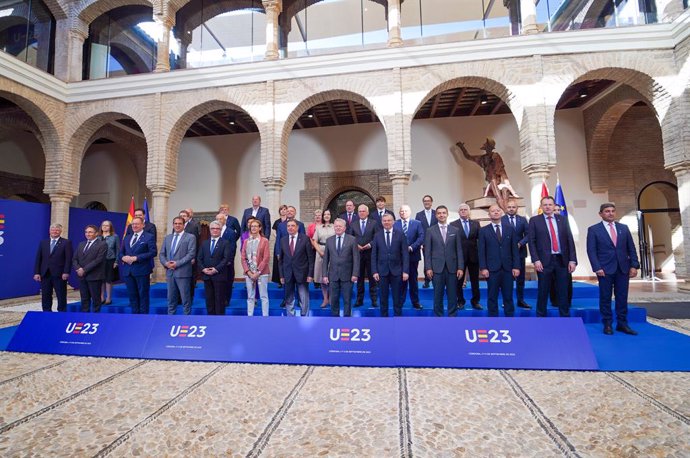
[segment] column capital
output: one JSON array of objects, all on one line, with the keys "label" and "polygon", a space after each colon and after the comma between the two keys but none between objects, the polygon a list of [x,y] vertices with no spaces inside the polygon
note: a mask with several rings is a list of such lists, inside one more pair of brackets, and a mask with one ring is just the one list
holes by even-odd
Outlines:
[{"label": "column capital", "polygon": [[401,171],[398,171],[394,172],[390,172],[389,175],[390,179],[395,185],[396,183],[405,184],[409,183],[411,176],[411,172]]},{"label": "column capital", "polygon": [[174,187],[170,185],[153,185],[151,186],[147,186],[151,192],[152,197],[167,197],[174,191]]},{"label": "column capital", "polygon": [[262,0],[262,5],[263,3],[264,8],[267,12],[269,11],[273,12],[274,11],[279,13],[282,12],[282,0]]},{"label": "column capital", "polygon": [[261,180],[267,190],[281,190],[285,185],[285,179],[278,177],[265,177],[261,179]]},{"label": "column capital", "polygon": [[48,192],[51,202],[56,202],[71,203],[74,197],[78,196],[78,192],[66,191],[60,190],[62,191],[56,191]]},{"label": "column capital", "polygon": [[690,162],[686,161],[685,162],[681,162],[668,165],[666,168],[672,171],[674,174],[679,175],[683,175],[690,172]]},{"label": "column capital", "polygon": [[556,164],[544,163],[540,163],[538,164],[528,164],[522,167],[522,171],[526,174],[531,178],[548,178],[550,171],[554,166]]}]

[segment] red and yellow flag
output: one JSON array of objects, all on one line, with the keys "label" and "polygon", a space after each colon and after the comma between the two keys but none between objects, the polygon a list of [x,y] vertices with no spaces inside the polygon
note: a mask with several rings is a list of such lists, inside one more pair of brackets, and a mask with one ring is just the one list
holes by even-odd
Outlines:
[{"label": "red and yellow flag", "polygon": [[[543,198],[549,196],[549,191],[545,180],[544,179],[542,183],[541,194],[541,198]],[[542,214],[542,210],[540,205],[537,211],[537,214]]]},{"label": "red and yellow flag", "polygon": [[126,234],[127,230],[130,225],[132,220],[134,217],[135,205],[134,196],[132,195],[130,204],[127,218],[125,228],[123,232],[123,239]]}]

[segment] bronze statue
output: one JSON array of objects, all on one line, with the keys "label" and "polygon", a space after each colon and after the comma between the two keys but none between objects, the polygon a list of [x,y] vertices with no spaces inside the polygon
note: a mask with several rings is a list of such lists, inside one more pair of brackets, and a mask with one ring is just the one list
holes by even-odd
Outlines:
[{"label": "bronze statue", "polygon": [[463,142],[458,142],[450,148],[454,154],[458,154],[460,150],[466,159],[474,162],[484,170],[487,184],[483,197],[495,197],[499,207],[505,211],[507,202],[510,197],[519,197],[511,185],[508,178],[503,161],[499,153],[494,151],[495,145],[494,139],[487,137],[486,141],[480,148],[485,154],[475,156],[471,156],[466,149]]}]

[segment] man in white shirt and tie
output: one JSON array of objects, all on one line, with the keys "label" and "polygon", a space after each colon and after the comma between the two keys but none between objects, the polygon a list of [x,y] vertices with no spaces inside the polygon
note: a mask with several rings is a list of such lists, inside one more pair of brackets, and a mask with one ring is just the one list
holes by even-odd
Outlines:
[{"label": "man in white shirt and tie", "polygon": [[[422,210],[416,214],[415,219],[420,222],[425,233],[431,227],[438,223],[433,206],[433,198],[429,195],[425,195],[423,198],[423,210]],[[430,278],[425,277],[423,288],[428,288],[429,286]]]},{"label": "man in white shirt and tie", "polygon": [[374,220],[382,227],[382,219],[383,215],[388,214],[392,215],[395,221],[395,214],[391,211],[386,209],[386,199],[382,196],[378,196],[375,200],[376,207],[376,211],[371,215]]},{"label": "man in white shirt and tie", "polygon": [[157,253],[156,241],[152,234],[144,231],[144,222],[142,218],[134,217],[131,222],[132,234],[125,237],[120,249],[119,257],[121,264],[120,277],[124,279],[128,292],[130,305],[134,314],[149,314],[149,305],[150,275],[153,271],[154,259]]},{"label": "man in white shirt and tie", "polygon": [[182,302],[184,315],[189,315],[191,311],[191,279],[193,275],[192,262],[196,256],[196,240],[193,235],[184,231],[184,219],[178,216],[173,219],[173,233],[166,235],[158,258],[166,271],[167,286],[168,314],[175,314],[178,302]]},{"label": "man in white shirt and tie", "polygon": [[348,200],[345,204],[345,212],[338,216],[346,222],[346,228],[348,231],[353,221],[357,220],[357,214],[355,211],[355,205],[352,200]]},{"label": "man in white shirt and tie", "polygon": [[344,305],[343,314],[346,318],[351,316],[351,305],[352,283],[357,282],[358,278],[360,252],[353,236],[346,234],[346,221],[338,217],[334,222],[335,235],[328,238],[325,246],[322,269],[323,273],[322,283],[329,286],[331,309],[331,316],[337,317],[340,313],[340,299],[342,295]]},{"label": "man in white shirt and tie", "polygon": [[97,238],[98,232],[98,228],[94,225],[87,225],[85,228],[85,241],[81,242],[74,253],[72,264],[75,271],[79,278],[79,286],[81,301],[81,312],[89,312],[91,308],[93,304],[93,311],[97,313],[101,310],[101,290],[103,282],[105,278],[105,269],[104,265],[107,249],[107,244]]},{"label": "man in white shirt and tie", "polygon": [[527,251],[528,235],[528,221],[525,217],[518,214],[519,207],[516,199],[509,199],[506,205],[506,213],[502,218],[502,224],[510,224],[514,232],[518,247],[520,262],[519,270],[520,274],[515,278],[515,282],[517,302],[517,307],[528,309],[532,307],[524,300],[525,278],[525,271]]},{"label": "man in white shirt and tie", "polygon": [[359,307],[363,305],[365,285],[363,280],[368,277],[369,283],[369,293],[372,307],[378,307],[377,298],[377,282],[373,276],[371,264],[371,256],[372,242],[374,237],[381,227],[375,220],[369,217],[369,209],[366,204],[361,204],[358,208],[358,216],[350,226],[348,233],[355,237],[360,256],[359,272],[358,276],[359,280],[357,284],[357,298],[354,306]]},{"label": "man in white shirt and tie", "polygon": [[470,219],[470,214],[471,210],[468,204],[462,203],[459,207],[459,219],[450,224],[459,229],[459,234],[461,241],[465,266],[464,275],[458,281],[458,305],[459,309],[463,309],[466,303],[463,291],[468,273],[471,286],[471,304],[473,309],[482,310],[480,303],[478,248],[478,240],[480,227],[479,222]]}]

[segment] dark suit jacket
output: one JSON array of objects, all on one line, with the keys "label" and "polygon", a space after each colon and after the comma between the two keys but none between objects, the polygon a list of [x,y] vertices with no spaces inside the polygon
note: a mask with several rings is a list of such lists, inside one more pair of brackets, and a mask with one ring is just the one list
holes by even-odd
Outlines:
[{"label": "dark suit jacket", "polygon": [[295,247],[294,254],[291,254],[289,245],[290,239],[289,234],[281,239],[280,277],[287,279],[293,278],[297,283],[305,283],[308,277],[313,277],[314,271],[314,261],[315,255],[314,250],[308,237],[304,234],[298,232],[295,242]]},{"label": "dark suit jacket", "polygon": [[351,281],[351,278],[359,276],[360,258],[360,254],[354,237],[345,232],[340,254],[337,253],[336,246],[336,242],[337,236],[329,237],[326,242],[322,266],[323,276],[329,278],[329,281]]},{"label": "dark suit jacket", "polygon": [[[268,209],[260,206],[257,211],[256,218],[261,222],[262,226],[262,232],[265,238],[270,238],[271,226],[270,213]],[[243,215],[241,225],[241,231],[244,232],[248,230],[247,225],[247,220],[252,216],[252,212],[253,208],[249,207],[250,208],[245,209]]]},{"label": "dark suit jacket", "polygon": [[[202,280],[223,281],[228,281],[227,273],[227,266],[230,261],[230,243],[222,238],[218,239],[212,255],[210,249],[212,239],[209,238],[202,243],[197,255],[197,264]],[[217,274],[210,276],[203,273],[202,270],[209,267],[214,267],[218,272]]]},{"label": "dark suit jacket", "polygon": [[439,225],[431,226],[425,233],[424,252],[424,271],[431,269],[435,273],[441,273],[445,267],[449,272],[454,273],[459,269],[464,270],[465,266],[462,250],[461,240],[457,228],[451,225],[447,225],[447,234],[446,241],[444,244]]},{"label": "dark suit jacket", "polygon": [[466,264],[470,263],[474,264],[478,264],[478,241],[480,226],[479,222],[469,219],[469,236],[466,236],[464,230],[461,217],[460,219],[454,221],[450,224],[458,229],[462,245],[463,255]]},{"label": "dark suit jacket", "polygon": [[[122,276],[132,275],[133,276],[143,276],[150,275],[153,269],[154,259],[157,253],[157,249],[155,239],[151,233],[143,232],[141,236],[134,246],[130,247],[130,243],[134,234],[127,235],[121,245],[120,252],[118,258],[121,268],[120,272]],[[137,261],[131,264],[121,262],[122,257],[126,255],[129,256],[137,256]]]},{"label": "dark suit jacket", "polygon": [[[424,242],[425,231],[424,230],[421,223],[415,219],[410,218],[408,222],[407,242],[408,246],[412,248],[412,250],[409,254],[409,262],[417,262],[421,260],[421,248]],[[402,232],[402,220],[396,220],[393,226],[394,230]]]},{"label": "dark suit jacket", "polygon": [[78,246],[73,256],[72,265],[75,271],[80,268],[84,268],[85,275],[79,278],[89,281],[105,280],[105,270],[104,266],[107,250],[107,246],[105,242],[99,239],[95,239],[88,251],[84,254],[84,249],[86,245],[87,241],[82,241]]},{"label": "dark suit jacket", "polygon": [[374,238],[374,236],[381,228],[380,224],[370,217],[367,220],[364,233],[361,230],[361,221],[358,216],[357,219],[353,219],[353,222],[347,230],[347,232],[355,238],[357,245],[364,246],[372,242]]},{"label": "dark suit jacket", "polygon": [[415,219],[421,223],[422,224],[422,228],[426,231],[427,230],[432,226],[438,224],[438,221],[435,214],[435,209],[432,209],[431,214],[431,226],[427,221],[427,220],[424,209],[422,210],[416,214]]},{"label": "dark suit jacket", "polygon": [[226,223],[226,230],[220,237],[228,241],[230,248],[230,262],[234,264],[234,261],[237,249],[237,242],[241,236],[241,230],[239,221],[235,217],[228,215]]},{"label": "dark suit jacket", "polygon": [[[543,215],[538,215],[531,218],[529,222],[529,251],[532,262],[541,261],[544,267],[550,265],[551,253],[551,241],[546,221]],[[577,263],[577,257],[572,233],[567,219],[560,215],[554,214],[558,228],[559,247],[564,261]]]},{"label": "dark suit jacket", "polygon": [[[528,220],[524,217],[519,215],[515,215],[515,228],[514,228],[516,243],[520,243],[519,253],[522,258],[526,258],[527,254],[527,245],[529,240],[528,229]],[[502,218],[503,225],[511,225],[510,220],[508,215],[504,215]]]},{"label": "dark suit jacket", "polygon": [[[288,236],[287,227],[287,220],[280,223],[276,231],[276,239],[274,247],[274,252],[276,256],[280,256],[282,248],[281,247],[281,238]],[[298,233],[302,234],[306,234],[305,226],[301,221],[295,220],[298,225]]]},{"label": "dark suit jacket", "polygon": [[[370,218],[375,220],[378,224],[382,226],[381,216],[379,215],[378,211],[380,210],[376,209],[369,215]],[[384,214],[388,214],[392,215],[394,220],[396,219],[395,214],[391,211],[385,208],[384,213]]]},{"label": "dark suit jacket", "polygon": [[407,240],[402,231],[392,230],[390,248],[387,246],[385,238],[386,234],[386,229],[381,229],[376,233],[372,246],[371,269],[373,273],[377,273],[383,276],[390,275],[399,276],[403,273],[409,273],[409,253]]},{"label": "dark suit jacket", "polygon": [[[146,232],[154,236],[154,241],[157,241],[157,229],[154,223],[148,222],[147,221],[144,225],[144,232]],[[133,233],[131,226],[127,226],[126,234],[124,235],[132,235]]]},{"label": "dark suit jacket", "polygon": [[587,235],[587,252],[593,271],[603,269],[606,274],[610,275],[615,273],[619,267],[622,272],[627,273],[631,267],[637,269],[640,267],[637,254],[630,231],[626,225],[621,223],[615,222],[615,226],[617,237],[617,242],[615,246],[606,228],[601,222],[589,227]]},{"label": "dark suit jacket", "polygon": [[[350,225],[350,222],[348,222],[347,212],[342,212],[338,217],[342,219],[346,222],[346,229],[349,229]],[[352,220],[353,222],[360,219],[359,218],[358,214],[356,210],[356,208],[352,215]]]},{"label": "dark suit jacket", "polygon": [[479,265],[480,269],[487,269],[491,272],[501,271],[499,270],[509,271],[520,268],[520,260],[516,234],[510,223],[502,223],[501,226],[502,237],[500,243],[497,237],[494,227],[492,223],[480,229],[478,240],[479,242],[478,247]]},{"label": "dark suit jacket", "polygon": [[37,251],[35,263],[34,274],[38,274],[44,277],[49,271],[53,275],[69,274],[73,255],[72,243],[67,239],[60,237],[57,242],[52,254],[50,252],[50,238],[41,241]]}]

